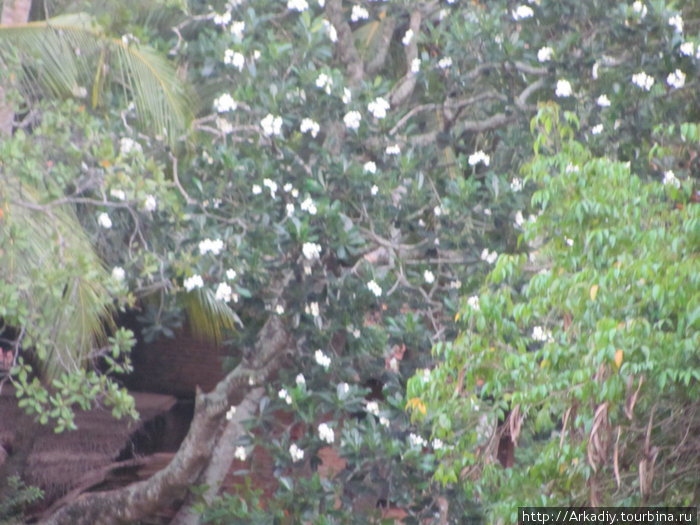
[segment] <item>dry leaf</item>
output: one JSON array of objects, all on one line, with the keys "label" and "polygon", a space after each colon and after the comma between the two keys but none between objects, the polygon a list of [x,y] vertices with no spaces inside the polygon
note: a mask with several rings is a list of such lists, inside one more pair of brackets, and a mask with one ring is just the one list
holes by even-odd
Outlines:
[{"label": "dry leaf", "polygon": [[592,301],[595,301],[599,288],[600,287],[596,284],[595,284],[590,288],[590,292],[589,294]]}]

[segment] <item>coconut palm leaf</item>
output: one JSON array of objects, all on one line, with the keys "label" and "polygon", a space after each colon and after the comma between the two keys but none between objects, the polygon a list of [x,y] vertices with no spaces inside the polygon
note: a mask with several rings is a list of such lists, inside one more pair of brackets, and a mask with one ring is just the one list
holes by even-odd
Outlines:
[{"label": "coconut palm leaf", "polygon": [[213,291],[205,288],[199,288],[183,295],[184,308],[187,312],[188,322],[193,335],[199,339],[211,341],[218,346],[223,340],[223,329],[235,330],[236,324],[243,325],[237,314],[224,302],[217,300]]},{"label": "coconut palm leaf", "polygon": [[143,45],[131,38],[109,38],[93,17],[85,12],[58,16],[48,20],[11,26],[0,26],[0,51],[7,56],[14,56],[22,66],[22,72],[26,77],[25,86],[29,89],[39,87],[56,97],[91,95],[92,107],[99,107],[110,83],[121,85],[127,98],[134,103],[138,120],[153,132],[160,134],[166,133],[172,145],[185,131],[191,116],[191,94],[171,63],[147,45]]}]

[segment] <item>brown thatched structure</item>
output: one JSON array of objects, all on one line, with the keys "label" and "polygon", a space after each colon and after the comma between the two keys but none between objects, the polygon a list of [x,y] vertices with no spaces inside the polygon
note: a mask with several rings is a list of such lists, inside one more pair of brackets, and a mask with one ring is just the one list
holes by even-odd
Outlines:
[{"label": "brown thatched structure", "polygon": [[[75,420],[78,430],[56,434],[50,425],[41,425],[18,408],[13,389],[6,384],[0,396],[0,443],[8,454],[0,469],[0,480],[18,474],[26,484],[38,486],[44,490],[44,498],[33,511],[43,510],[57,500],[92,488],[119,483],[128,483],[142,476],[136,471],[140,468],[151,474],[154,468],[152,454],[164,451],[169,458],[177,448],[187,430],[189,420],[178,413],[177,400],[172,396],[150,393],[132,392],[140,418],[137,422],[127,418],[116,420],[108,409],[96,409],[86,412],[77,411]],[[128,466],[133,471],[125,475]]]}]

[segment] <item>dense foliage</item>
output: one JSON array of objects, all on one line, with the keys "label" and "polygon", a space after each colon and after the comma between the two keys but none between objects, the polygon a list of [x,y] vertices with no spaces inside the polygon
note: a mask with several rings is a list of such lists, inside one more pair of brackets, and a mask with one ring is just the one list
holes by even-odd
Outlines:
[{"label": "dense foliage", "polygon": [[[228,346],[234,366],[268,316],[280,316],[298,341],[293,365],[283,370],[237,453],[243,459],[257,446],[270,448],[280,485],[273,499],[257,506],[257,495],[225,496],[208,512],[211,519],[359,522],[400,507],[410,522],[475,515],[474,501],[508,521],[517,503],[696,503],[689,459],[699,445],[682,437],[697,427],[698,209],[691,201],[697,143],[697,26],[700,12],[694,3],[577,1],[409,2],[274,1],[161,4],[157,16],[136,4],[102,9],[61,23],[89,20],[94,45],[87,45],[80,26],[61,34],[85,54],[31,47],[3,46],[18,83],[18,130],[2,144],[0,317],[14,362],[13,379],[30,410],[71,428],[71,408],[106,401],[118,416],[133,411],[127,396],[108,375],[84,371],[90,361],[107,359],[106,372],[127,370],[132,334],[109,327],[113,309],[138,306],[145,339],[173,336],[184,323]],[[158,90],[158,78],[184,83],[177,95],[191,97],[180,115],[195,114],[184,132],[164,116],[172,99]],[[504,470],[494,459],[494,446],[505,431],[517,443],[515,464]],[[89,64],[65,76],[42,64],[53,50],[54,59]],[[343,468],[333,475],[320,468],[325,447],[332,445]],[[292,414],[293,424],[279,424],[279,411]],[[32,354],[36,381],[20,349]],[[55,11],[81,9],[60,2]],[[657,476],[637,475],[653,465]],[[155,72],[139,90],[138,79]]]}]

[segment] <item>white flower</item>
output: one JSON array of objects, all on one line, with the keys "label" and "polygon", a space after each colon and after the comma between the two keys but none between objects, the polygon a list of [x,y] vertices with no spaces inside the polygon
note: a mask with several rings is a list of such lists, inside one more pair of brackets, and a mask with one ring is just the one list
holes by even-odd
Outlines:
[{"label": "white flower", "polygon": [[367,173],[376,174],[376,166],[375,162],[371,161],[369,161],[365,163],[363,167],[363,171]]},{"label": "white flower", "polygon": [[468,159],[468,163],[470,166],[474,166],[481,162],[486,166],[488,166],[490,162],[490,157],[486,154],[480,150],[470,155]]},{"label": "white flower", "polygon": [[379,190],[378,186],[376,184],[371,187],[370,192],[372,196],[376,196]]},{"label": "white flower", "polygon": [[247,457],[247,453],[245,447],[241,446],[237,446],[234,452],[234,457],[239,460],[241,461],[245,461]]},{"label": "white flower", "polygon": [[574,240],[570,238],[565,238],[565,242],[569,247],[573,247],[574,243]]},{"label": "white flower", "polygon": [[424,279],[427,284],[431,284],[434,282],[435,278],[434,274],[429,270],[425,270],[423,274]]},{"label": "white flower", "polygon": [[320,89],[324,89],[327,94],[330,94],[333,83],[333,79],[325,73],[320,73],[315,82],[316,86]]},{"label": "white flower", "polygon": [[205,254],[210,252],[214,255],[219,255],[224,246],[224,242],[220,239],[212,240],[208,238],[199,243],[198,247],[201,255],[205,255]]},{"label": "white flower", "polygon": [[460,280],[450,281],[449,288],[452,289],[460,289],[462,285],[462,283]]},{"label": "white flower", "polygon": [[485,208],[483,212],[484,212],[484,214],[488,216],[492,215],[492,212],[490,208]]},{"label": "white flower", "polygon": [[540,326],[534,326],[532,333],[532,339],[536,341],[543,342],[552,342],[553,340],[551,331],[547,330]]},{"label": "white flower", "polygon": [[367,287],[376,297],[380,297],[382,295],[382,291],[381,287],[377,284],[375,280],[372,280],[367,283]]},{"label": "white flower", "polygon": [[183,281],[183,285],[188,293],[189,292],[196,288],[203,288],[203,281],[201,276],[196,274],[188,278]]},{"label": "white flower", "polygon": [[640,16],[640,18],[644,18],[646,16],[647,12],[647,7],[641,1],[637,0],[632,4],[632,8],[634,12]]},{"label": "white flower", "polygon": [[521,227],[523,226],[525,221],[521,210],[518,210],[515,215],[515,219],[514,224],[517,227]]},{"label": "white flower", "polygon": [[545,46],[547,47],[543,47],[538,50],[537,57],[538,61],[542,63],[550,61],[553,55],[553,50],[551,47]]},{"label": "white flower", "polygon": [[409,28],[404,35],[402,39],[402,43],[404,46],[408,46],[412,39],[414,35],[414,34],[413,30]]},{"label": "white flower", "polygon": [[234,269],[229,269],[226,271],[226,275],[227,279],[232,280],[236,279],[237,273]]},{"label": "white flower", "polygon": [[291,217],[294,213],[295,209],[295,205],[292,203],[287,203],[285,206],[286,215],[289,217]]},{"label": "white flower", "polygon": [[140,144],[132,139],[127,137],[120,138],[120,150],[121,154],[126,155],[132,152],[141,152],[142,148]]},{"label": "white flower", "polygon": [[594,79],[598,79],[598,74],[600,65],[599,62],[596,61],[592,67],[591,72],[591,77]]},{"label": "white flower", "polygon": [[287,9],[301,12],[305,11],[309,7],[306,0],[288,0],[287,5]]},{"label": "white flower", "polygon": [[367,9],[358,5],[354,5],[351,12],[351,21],[356,22],[360,20],[366,19],[370,18]]},{"label": "white flower", "polygon": [[223,118],[217,117],[215,121],[217,129],[218,128],[224,135],[231,133],[233,130],[233,126],[230,122]]},{"label": "white flower", "polygon": [[300,373],[296,376],[295,381],[297,385],[297,386],[301,387],[306,385],[306,383],[305,378],[303,374]]},{"label": "white flower", "polygon": [[225,13],[221,14],[216,13],[213,19],[213,20],[216,25],[223,26],[227,25],[231,20],[231,11],[226,11]]},{"label": "white flower", "polygon": [[329,367],[331,363],[331,358],[322,352],[322,350],[318,349],[317,349],[314,355],[314,358],[317,363],[321,366],[325,368]]},{"label": "white flower", "polygon": [[384,97],[379,97],[373,101],[368,104],[368,110],[372,113],[374,117],[378,119],[382,119],[386,117],[387,111],[390,107],[389,103]]},{"label": "white flower", "polygon": [[489,252],[488,249],[485,248],[482,252],[480,256],[481,259],[489,264],[491,264],[495,263],[498,257],[498,256],[497,252],[493,251]]},{"label": "white flower", "polygon": [[320,125],[312,119],[308,118],[304,118],[300,125],[300,130],[303,134],[309,132],[313,138],[316,138],[320,130]]},{"label": "white flower", "polygon": [[329,21],[324,19],[323,24],[332,43],[336,43],[337,41],[337,32],[335,28]]},{"label": "white flower", "polygon": [[467,305],[472,309],[476,311],[480,310],[480,303],[479,296],[475,295],[469,297],[467,301]]},{"label": "white flower", "polygon": [[263,130],[263,134],[267,136],[281,135],[281,129],[283,122],[281,117],[269,114],[262,119],[260,123]]},{"label": "white flower", "polygon": [[236,110],[237,108],[237,104],[231,95],[227,93],[221,95],[215,99],[213,105],[215,110],[219,113],[221,113]]},{"label": "white flower", "polygon": [[258,195],[262,193],[262,188],[259,184],[255,184],[251,187],[251,191],[254,195]]},{"label": "white flower", "polygon": [[304,457],[304,451],[298,447],[294,442],[289,448],[289,452],[293,462],[297,462],[302,460]]},{"label": "white flower", "polygon": [[112,269],[111,275],[113,279],[117,281],[121,281],[125,279],[125,270],[121,267],[117,266]]},{"label": "white flower", "polygon": [[452,58],[448,56],[443,58],[438,61],[438,67],[441,69],[446,69],[452,66]]},{"label": "white flower", "polygon": [[278,315],[283,315],[285,310],[283,305],[281,304],[277,304],[275,308],[275,313]]},{"label": "white flower", "polygon": [[559,97],[567,97],[571,96],[572,92],[572,88],[570,83],[566,79],[562,79],[557,81],[557,83],[555,91],[555,95]]},{"label": "white flower", "polygon": [[111,189],[110,192],[110,196],[116,199],[117,200],[123,201],[126,199],[126,195],[124,191],[120,189]]},{"label": "white flower", "polygon": [[230,302],[233,292],[231,288],[227,283],[221,282],[216,289],[215,298],[217,301]]},{"label": "white flower", "polygon": [[320,439],[330,444],[331,444],[335,441],[334,430],[326,423],[321,423],[318,427],[318,431]]},{"label": "white flower", "polygon": [[411,60],[410,71],[415,74],[419,72],[421,64],[421,59],[419,58],[415,58]]},{"label": "white flower", "polygon": [[279,398],[284,400],[288,405],[292,405],[292,399],[287,390],[283,388],[279,390],[278,395]]},{"label": "white flower", "polygon": [[339,399],[344,399],[347,395],[349,392],[350,388],[347,382],[340,382],[336,387],[336,392]]},{"label": "white flower", "polygon": [[351,92],[349,88],[344,88],[342,97],[341,98],[342,102],[347,105],[352,100],[352,96]]},{"label": "white flower", "polygon": [[226,49],[224,56],[224,63],[228,65],[232,65],[241,72],[245,64],[245,59],[244,55],[239,52],[235,52],[231,49]]},{"label": "white flower", "polygon": [[678,89],[684,86],[686,77],[685,73],[679,69],[677,69],[668,75],[666,81],[668,85],[676,89]]},{"label": "white flower", "polygon": [[608,95],[602,94],[597,98],[596,102],[598,106],[603,107],[608,107],[612,104],[607,96]]},{"label": "white flower", "polygon": [[414,433],[410,433],[409,438],[409,442],[412,447],[421,447],[421,448],[427,445],[427,441],[425,439],[418,435]]},{"label": "white flower", "polygon": [[668,19],[668,25],[674,27],[676,32],[678,33],[682,33],[683,31],[683,20],[681,16],[680,15],[676,15],[671,17]]},{"label": "white flower", "polygon": [[325,0],[317,0],[319,7],[323,8],[325,5]]},{"label": "white flower", "polygon": [[600,124],[598,124],[591,129],[591,134],[594,135],[599,135],[597,134],[603,133],[602,132],[604,128],[602,123]]},{"label": "white flower", "polygon": [[654,83],[654,78],[646,74],[646,72],[641,72],[633,75],[632,78],[632,82],[640,88],[645,90],[649,92]]},{"label": "white flower", "polygon": [[273,199],[276,197],[276,193],[278,189],[278,187],[277,183],[266,177],[263,181],[263,186],[268,188]]},{"label": "white flower", "polygon": [[236,40],[241,40],[243,36],[243,33],[245,29],[245,21],[233,21],[230,28],[230,32]]},{"label": "white flower", "polygon": [[302,247],[302,251],[305,258],[309,260],[318,259],[320,255],[322,248],[319,244],[309,242],[305,242]]},{"label": "white flower", "polygon": [[400,155],[400,147],[397,143],[393,145],[389,146],[385,149],[385,154],[390,155]]},{"label": "white flower", "polygon": [[303,211],[307,211],[310,215],[316,215],[317,211],[317,208],[311,197],[307,197],[300,205],[300,206]]},{"label": "white flower", "polygon": [[383,426],[388,427],[390,424],[390,422],[388,418],[384,416],[381,416],[379,419],[379,423]]},{"label": "white flower", "polygon": [[98,223],[102,228],[109,229],[112,227],[112,222],[108,214],[104,212],[103,212],[99,214],[97,221]]},{"label": "white flower", "polygon": [[312,315],[313,317],[317,317],[321,314],[320,313],[318,302],[311,302],[310,304],[305,307],[305,313]]},{"label": "white flower", "polygon": [[684,42],[684,43],[680,45],[679,51],[681,55],[686,56],[692,56],[694,53],[694,43],[692,42]]},{"label": "white flower", "polygon": [[434,450],[439,450],[443,448],[445,446],[444,445],[443,441],[438,438],[434,438],[432,442],[432,446]]},{"label": "white flower", "polygon": [[375,401],[370,401],[366,403],[366,407],[365,408],[367,412],[373,415],[378,416],[379,414],[379,407],[377,402]]},{"label": "white flower", "polygon": [[232,405],[229,409],[226,414],[226,419],[230,422],[233,418],[236,412],[236,407]]},{"label": "white flower", "polygon": [[157,206],[157,202],[155,196],[151,195],[147,195],[145,200],[144,203],[144,209],[148,212],[152,212],[156,210]]},{"label": "white flower", "polygon": [[680,184],[681,185],[679,180],[675,175],[673,171],[669,170],[664,173],[663,182],[664,185],[668,185],[668,184],[672,185],[676,188],[680,188]]},{"label": "white flower", "polygon": [[361,120],[361,114],[357,111],[354,110],[347,113],[343,118],[343,120],[347,128],[355,130],[359,128]]},{"label": "white flower", "polygon": [[523,188],[523,180],[518,177],[514,177],[511,181],[510,186],[511,190],[515,192],[521,191]]},{"label": "white flower", "polygon": [[524,5],[519,5],[516,9],[512,11],[512,16],[515,21],[519,20],[529,18],[534,15],[533,9],[528,6]]},{"label": "white flower", "polygon": [[433,212],[436,217],[438,217],[442,215],[443,213],[442,207],[440,205],[436,205],[433,209]]}]

